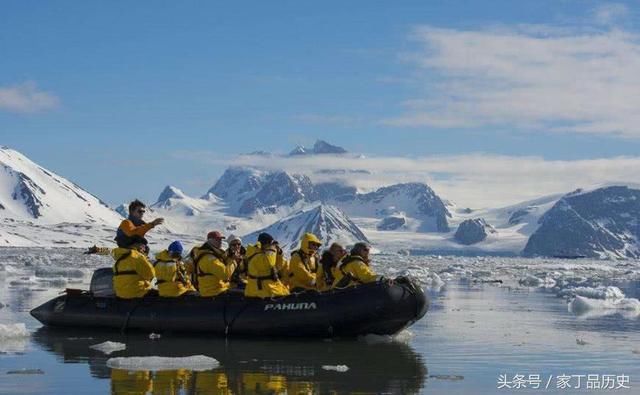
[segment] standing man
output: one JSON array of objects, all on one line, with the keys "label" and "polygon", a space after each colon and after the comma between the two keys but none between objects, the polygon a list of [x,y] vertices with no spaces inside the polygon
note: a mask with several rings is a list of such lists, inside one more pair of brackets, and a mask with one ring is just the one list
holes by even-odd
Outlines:
[{"label": "standing man", "polygon": [[154,227],[163,223],[165,219],[161,218],[157,218],[148,224],[142,219],[146,211],[146,205],[137,199],[129,204],[129,217],[121,222],[115,238],[118,247],[125,248],[131,244],[133,238],[136,236],[144,238],[145,234]]}]

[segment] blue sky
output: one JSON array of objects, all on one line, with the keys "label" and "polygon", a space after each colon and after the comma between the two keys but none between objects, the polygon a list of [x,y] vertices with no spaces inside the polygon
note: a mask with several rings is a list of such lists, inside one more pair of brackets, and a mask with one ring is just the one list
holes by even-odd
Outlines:
[{"label": "blue sky", "polygon": [[[507,158],[493,168],[520,166],[517,158],[535,159],[552,171],[572,166],[592,176],[583,179],[570,172],[551,186],[528,185],[527,193],[513,199],[573,186],[568,180],[603,182],[620,179],[630,164],[619,157],[635,159],[640,147],[640,132],[635,127],[640,81],[635,77],[639,53],[637,2],[556,1],[338,1],[138,2],[4,1],[0,8],[0,143],[21,151],[35,161],[78,183],[114,205],[137,196],[152,201],[166,184],[174,184],[192,195],[204,194],[234,155],[259,149],[284,153],[297,144],[312,144],[317,137],[381,160],[403,157],[418,161],[435,156],[447,162],[449,158]],[[471,175],[451,170],[454,180],[467,181],[464,188],[441,184],[441,189],[456,197],[469,193]],[[422,160],[411,177],[434,179]],[[529,173],[521,169],[510,177],[521,178]]]}]

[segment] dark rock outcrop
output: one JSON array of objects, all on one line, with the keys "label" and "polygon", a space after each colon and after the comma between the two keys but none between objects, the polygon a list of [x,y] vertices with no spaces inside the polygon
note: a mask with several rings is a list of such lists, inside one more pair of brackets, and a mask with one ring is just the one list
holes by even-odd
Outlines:
[{"label": "dark rock outcrop", "polygon": [[457,242],[466,245],[472,245],[485,240],[489,233],[496,233],[496,230],[482,218],[477,218],[475,219],[469,219],[464,221],[459,225],[454,237]]}]

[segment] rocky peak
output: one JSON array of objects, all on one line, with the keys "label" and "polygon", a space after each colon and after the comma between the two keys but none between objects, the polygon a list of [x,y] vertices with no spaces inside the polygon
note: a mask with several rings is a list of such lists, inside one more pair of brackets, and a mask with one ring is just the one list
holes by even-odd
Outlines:
[{"label": "rocky peak", "polygon": [[460,224],[454,236],[455,240],[464,245],[471,245],[483,241],[491,233],[497,233],[495,229],[482,218],[467,219]]}]

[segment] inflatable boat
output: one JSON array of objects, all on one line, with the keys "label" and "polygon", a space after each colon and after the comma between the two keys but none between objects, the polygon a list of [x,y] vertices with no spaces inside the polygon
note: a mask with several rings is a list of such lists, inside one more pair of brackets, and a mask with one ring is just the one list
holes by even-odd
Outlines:
[{"label": "inflatable boat", "polygon": [[241,291],[234,290],[213,298],[190,297],[168,298],[152,296],[136,299],[122,299],[111,296],[101,296],[99,292],[70,290],[32,310],[31,315],[45,325],[54,327],[99,328],[118,330],[124,332],[130,330],[153,332],[180,332],[203,333],[222,336],[326,337],[353,337],[367,334],[392,335],[406,328],[424,316],[429,306],[428,299],[423,290],[411,279],[402,277],[390,283],[385,281],[367,284],[321,293],[309,291],[271,299],[246,298]]}]

